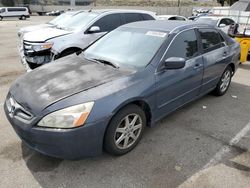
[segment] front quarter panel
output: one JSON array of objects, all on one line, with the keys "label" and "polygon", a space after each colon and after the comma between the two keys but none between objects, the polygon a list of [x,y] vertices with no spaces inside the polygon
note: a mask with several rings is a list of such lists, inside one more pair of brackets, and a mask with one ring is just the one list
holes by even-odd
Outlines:
[{"label": "front quarter panel", "polygon": [[54,44],[52,48],[52,52],[56,55],[60,54],[60,53],[66,49],[73,47],[76,47],[82,49],[86,48],[88,45],[95,41],[99,38],[105,34],[105,33],[88,34],[84,34],[84,32],[82,31],[78,31],[71,34],[55,38],[51,40]]},{"label": "front quarter panel", "polygon": [[155,80],[153,71],[155,68],[151,66],[147,66],[149,67],[143,71],[134,73],[134,74],[127,77],[121,78],[96,87],[74,95],[58,102],[48,107],[43,111],[43,115],[47,114],[54,111],[65,107],[83,103],[85,102],[94,101],[95,103],[93,108],[88,118],[86,123],[91,123],[105,119],[109,119],[123,107],[128,104],[140,100],[145,101],[150,106],[152,111],[154,108],[154,102],[155,100],[154,95],[155,85],[154,87]]}]

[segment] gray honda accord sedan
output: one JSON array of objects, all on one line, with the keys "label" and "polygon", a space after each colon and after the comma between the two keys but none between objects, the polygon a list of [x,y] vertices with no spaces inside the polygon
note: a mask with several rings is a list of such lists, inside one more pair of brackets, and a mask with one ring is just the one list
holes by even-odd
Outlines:
[{"label": "gray honda accord sedan", "polygon": [[166,21],[147,21],[133,23],[122,26],[106,35],[79,54],[71,55],[39,68],[18,78],[11,87],[4,105],[6,115],[21,140],[33,149],[44,154],[61,158],[74,159],[101,154],[103,150],[115,155],[121,155],[130,151],[137,145],[141,138],[145,127],[155,125],[157,121],[185,104],[205,95],[211,91],[218,96],[224,95],[228,89],[233,75],[237,69],[240,50],[239,45],[220,30],[211,26],[197,24],[192,22]]}]

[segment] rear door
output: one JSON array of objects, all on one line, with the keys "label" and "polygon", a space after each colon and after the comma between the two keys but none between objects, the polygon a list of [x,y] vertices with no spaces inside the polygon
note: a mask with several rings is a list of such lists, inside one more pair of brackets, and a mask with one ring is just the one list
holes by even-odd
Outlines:
[{"label": "rear door", "polygon": [[182,105],[196,98],[199,94],[202,82],[203,70],[203,61],[202,56],[199,51],[197,35],[194,29],[184,31],[177,35],[172,41],[163,59],[163,63],[167,59],[171,57],[180,57],[186,59],[186,63],[185,67],[181,69],[171,70],[162,70],[156,73],[156,98],[158,110],[157,114],[161,117],[177,108]]},{"label": "rear door", "polygon": [[223,71],[228,59],[229,51],[228,47],[223,39],[217,30],[208,28],[204,29],[198,29],[200,36],[203,54],[204,66],[204,72],[202,88],[202,92],[206,93],[208,91],[212,89],[216,86]]}]

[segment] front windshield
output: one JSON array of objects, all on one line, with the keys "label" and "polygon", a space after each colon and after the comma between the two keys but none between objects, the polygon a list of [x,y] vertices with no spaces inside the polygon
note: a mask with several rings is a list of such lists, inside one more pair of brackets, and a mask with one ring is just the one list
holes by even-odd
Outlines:
[{"label": "front windshield", "polygon": [[111,32],[102,38],[87,49],[84,53],[84,57],[88,59],[97,59],[111,62],[120,66],[145,67],[150,61],[154,56],[164,41],[168,34],[164,32],[155,31],[151,31],[143,29],[133,28],[120,28]]},{"label": "front windshield", "polygon": [[71,17],[72,17],[73,13],[64,13],[58,16],[52,20],[47,23],[54,25],[60,24],[60,22],[64,22]]},{"label": "front windshield", "polygon": [[63,19],[56,23],[57,27],[59,28],[76,30],[74,29],[80,29],[84,27],[89,24],[90,20],[91,21],[98,16],[98,14],[90,12],[83,12],[76,14],[64,19]]},{"label": "front windshield", "polygon": [[0,8],[0,13],[6,12],[5,11],[5,9],[3,7],[1,10]]}]

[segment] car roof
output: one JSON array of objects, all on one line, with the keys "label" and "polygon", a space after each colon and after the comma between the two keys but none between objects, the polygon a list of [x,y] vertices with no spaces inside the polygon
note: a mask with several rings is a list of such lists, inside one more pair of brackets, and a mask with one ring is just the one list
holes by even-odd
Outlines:
[{"label": "car roof", "polygon": [[91,9],[89,10],[85,10],[88,12],[100,13],[100,14],[109,12],[111,13],[115,12],[119,13],[128,12],[128,13],[130,12],[134,13],[132,12],[144,13],[148,13],[153,14],[151,13],[155,14],[155,12],[143,10],[138,10],[134,9],[136,10],[131,9],[133,10],[129,9]]},{"label": "car roof", "polygon": [[231,19],[233,18],[222,16],[208,15],[199,17],[200,18],[209,18],[213,20],[219,20],[224,18]]},{"label": "car roof", "polygon": [[150,14],[151,16],[155,16],[156,14],[155,12],[142,10],[138,10],[124,9],[91,9],[87,10],[78,10],[68,11],[64,13],[71,15],[76,15],[82,13],[94,13],[98,15],[104,14],[107,13],[141,13]]},{"label": "car roof", "polygon": [[157,15],[157,17],[162,17],[166,18],[173,17],[179,17],[186,18],[184,16],[178,15]]},{"label": "car roof", "polygon": [[173,20],[151,20],[149,21],[143,21],[130,23],[122,26],[120,27],[138,28],[146,29],[151,30],[157,30],[166,32],[170,32],[176,30],[180,30],[192,28],[197,27],[212,27],[211,25],[198,23],[191,21],[182,22]]}]

